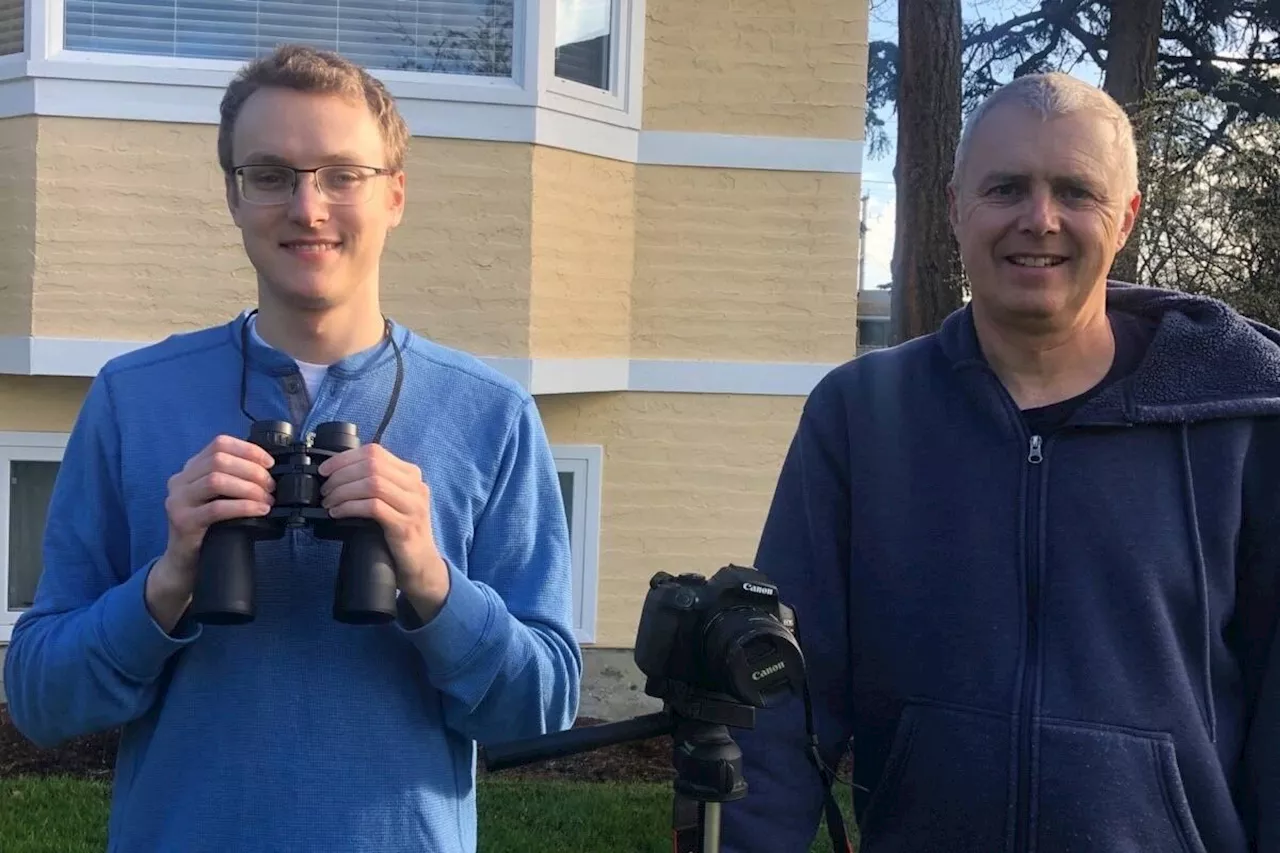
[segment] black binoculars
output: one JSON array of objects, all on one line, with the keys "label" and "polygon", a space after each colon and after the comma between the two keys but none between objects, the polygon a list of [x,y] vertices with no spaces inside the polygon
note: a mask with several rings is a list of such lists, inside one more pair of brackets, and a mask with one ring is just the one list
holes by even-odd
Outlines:
[{"label": "black binoculars", "polygon": [[380,524],[368,518],[333,519],[321,504],[321,490],[324,480],[317,469],[327,458],[361,446],[355,424],[333,421],[318,425],[314,432],[296,441],[292,425],[284,421],[257,421],[252,425],[248,440],[266,450],[276,461],[269,471],[276,484],[274,503],[268,515],[227,520],[210,526],[199,554],[198,575],[190,611],[193,618],[204,624],[231,625],[248,623],[254,619],[254,557],[256,541],[279,539],[290,527],[309,527],[316,538],[342,542],[332,615],[339,622],[362,625],[382,624],[395,619],[397,586],[393,560]]}]

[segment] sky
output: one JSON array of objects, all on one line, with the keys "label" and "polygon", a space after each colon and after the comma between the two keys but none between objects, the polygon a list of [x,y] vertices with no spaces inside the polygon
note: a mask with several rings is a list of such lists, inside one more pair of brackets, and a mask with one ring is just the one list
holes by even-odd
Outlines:
[{"label": "sky", "polygon": [[[895,194],[893,171],[896,153],[896,113],[887,112],[884,116],[889,145],[883,153],[873,158],[866,152],[863,161],[863,195],[868,196],[866,213],[868,230],[865,240],[866,265],[865,278],[859,286],[868,289],[891,282],[891,264],[894,240]],[[991,20],[1004,20],[1039,5],[1033,0],[962,0],[962,16],[968,21],[981,17]],[[870,13],[868,40],[873,41],[882,40],[897,41],[897,0],[877,0]],[[1087,78],[1088,70],[1097,71],[1092,66],[1076,71],[1094,84],[1100,80]]]},{"label": "sky", "polygon": [[[865,213],[868,230],[864,240],[865,260],[865,277],[859,286],[869,289],[891,281],[891,266],[894,238],[895,187],[892,174],[894,165],[896,133],[896,115],[887,115],[885,128],[890,144],[884,153],[874,158],[865,153],[863,160],[863,195],[868,196]],[[871,12],[868,37],[869,41],[897,40],[896,3],[890,0]]]}]

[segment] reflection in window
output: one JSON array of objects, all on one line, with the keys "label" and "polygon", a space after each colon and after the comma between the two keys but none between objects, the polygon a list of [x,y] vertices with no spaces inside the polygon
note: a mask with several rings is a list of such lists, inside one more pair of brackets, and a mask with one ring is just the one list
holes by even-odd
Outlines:
[{"label": "reflection in window", "polygon": [[300,43],[335,51],[368,68],[480,76],[511,76],[513,52],[514,0],[126,0],[65,0],[65,47],[72,50],[244,61],[266,53],[282,42]]},{"label": "reflection in window", "polygon": [[574,473],[567,471],[559,471],[558,475],[560,490],[562,494],[564,506],[564,510],[569,529],[570,537],[572,540],[573,530],[573,507]]},{"label": "reflection in window", "polygon": [[42,545],[49,503],[60,463],[49,461],[14,461],[10,462],[9,507],[8,610],[12,611],[25,610],[32,605],[42,566]]},{"label": "reflection in window", "polygon": [[888,346],[891,329],[889,319],[858,319],[857,345],[863,348],[876,348]]},{"label": "reflection in window", "polygon": [[611,55],[613,43],[613,0],[556,0],[555,73],[557,77],[611,92]]}]

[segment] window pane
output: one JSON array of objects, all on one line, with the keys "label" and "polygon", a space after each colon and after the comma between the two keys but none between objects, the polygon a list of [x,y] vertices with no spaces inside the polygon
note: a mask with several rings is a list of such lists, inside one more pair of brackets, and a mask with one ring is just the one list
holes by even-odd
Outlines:
[{"label": "window pane", "polygon": [[19,54],[24,51],[24,0],[0,0],[0,55]]},{"label": "window pane", "polygon": [[66,49],[243,61],[268,52],[281,42],[301,43],[336,51],[369,68],[412,70],[478,76],[511,76],[514,0],[247,0],[66,0],[64,41]]},{"label": "window pane", "polygon": [[888,345],[890,326],[887,320],[876,319],[858,320],[858,345],[862,347],[883,347]]},{"label": "window pane", "polygon": [[565,513],[569,528],[570,537],[572,540],[573,528],[573,500],[574,474],[571,472],[562,472],[558,472],[559,484],[563,499]]},{"label": "window pane", "polygon": [[51,461],[15,461],[11,463],[8,574],[8,610],[24,610],[32,605],[42,566],[42,543],[48,508],[59,464]]},{"label": "window pane", "polygon": [[611,90],[610,80],[613,0],[557,0],[555,71],[556,76],[607,91]]}]

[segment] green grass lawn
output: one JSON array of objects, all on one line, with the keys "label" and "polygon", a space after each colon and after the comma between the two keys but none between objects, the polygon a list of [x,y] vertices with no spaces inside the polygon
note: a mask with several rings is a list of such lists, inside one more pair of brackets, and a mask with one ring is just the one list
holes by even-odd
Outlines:
[{"label": "green grass lawn", "polygon": [[[482,780],[479,789],[479,853],[670,853],[671,788],[660,784],[621,784]],[[0,779],[0,835],[5,853],[100,853],[105,847],[109,791],[108,783],[56,778]],[[830,853],[830,842],[823,827],[810,853]]]}]

